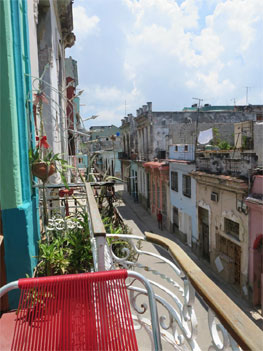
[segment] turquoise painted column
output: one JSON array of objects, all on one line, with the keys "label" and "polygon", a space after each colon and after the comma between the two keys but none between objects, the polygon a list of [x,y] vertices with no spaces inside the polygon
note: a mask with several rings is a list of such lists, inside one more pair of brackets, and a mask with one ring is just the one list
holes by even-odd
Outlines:
[{"label": "turquoise painted column", "polygon": [[[7,280],[11,281],[23,277],[27,274],[31,275],[36,264],[37,244],[39,237],[39,223],[37,207],[38,201],[37,193],[32,191],[29,167],[28,152],[31,142],[29,138],[29,129],[34,132],[30,124],[32,117],[32,106],[28,105],[28,100],[32,101],[32,92],[29,78],[26,74],[30,75],[29,46],[28,32],[27,9],[25,0],[1,0],[0,5],[1,51],[1,95],[0,162],[1,167],[0,186],[0,201],[1,205],[5,248],[5,259],[7,275]],[[16,307],[17,295],[9,293],[9,303],[11,308]]]}]

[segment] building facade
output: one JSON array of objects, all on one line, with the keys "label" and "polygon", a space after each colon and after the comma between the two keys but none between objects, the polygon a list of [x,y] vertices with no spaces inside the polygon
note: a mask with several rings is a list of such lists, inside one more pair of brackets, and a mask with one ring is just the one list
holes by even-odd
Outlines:
[{"label": "building facade", "polygon": [[169,182],[169,166],[167,162],[151,161],[153,162],[145,162],[144,167],[146,171],[146,176],[148,193],[149,205],[150,212],[153,217],[157,218],[158,213],[161,212],[162,216],[162,221],[165,228],[169,228],[169,220],[170,222],[169,214],[170,210]]},{"label": "building facade", "polygon": [[251,170],[257,167],[257,156],[255,153],[239,152],[232,150],[226,150],[224,151],[198,151],[196,154],[196,171],[192,171],[191,174],[197,183],[196,201],[197,205],[198,225],[198,239],[197,252],[203,258],[208,261],[216,272],[227,282],[232,284],[237,287],[244,296],[248,299],[248,266],[249,248],[248,211],[245,201],[249,191],[249,181],[251,174]]},{"label": "building facade", "polygon": [[195,170],[195,147],[191,144],[178,144],[174,145],[171,145],[169,149],[169,168],[171,209],[170,216],[171,220],[170,225],[170,230],[182,241],[195,250],[197,245],[198,236],[197,231],[196,193],[196,183],[195,179],[191,177],[190,173]]},{"label": "building facade", "polygon": [[[6,276],[7,282],[13,281],[26,276],[26,274],[32,275],[36,262],[38,242],[40,236],[38,212],[38,193],[36,189],[32,188],[28,152],[29,148],[34,146],[35,139],[30,140],[29,135],[35,136],[32,100],[31,73],[30,63],[29,20],[34,22],[34,18],[27,12],[27,2],[23,0],[16,1],[0,1],[1,45],[1,100],[6,102],[1,105],[0,154],[1,165],[0,194],[2,231],[3,237],[2,243],[5,249],[4,265],[1,270],[6,270]],[[17,301],[17,293],[9,293],[9,308],[15,308]]]},{"label": "building facade", "polygon": [[251,190],[251,192],[246,200],[246,204],[249,210],[249,292],[251,300],[254,306],[259,306],[263,307],[263,175],[257,174],[253,176],[253,184]]}]

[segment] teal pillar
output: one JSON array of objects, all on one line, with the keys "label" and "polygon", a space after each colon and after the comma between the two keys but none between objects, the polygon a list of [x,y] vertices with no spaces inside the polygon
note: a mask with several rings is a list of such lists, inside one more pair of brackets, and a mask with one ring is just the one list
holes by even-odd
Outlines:
[{"label": "teal pillar", "polygon": [[[32,121],[32,105],[28,102],[32,100],[32,95],[30,77],[30,66],[27,11],[26,0],[1,0],[0,5],[1,51],[1,95],[0,162],[1,169],[0,182],[0,198],[5,248],[5,258],[7,277],[8,282],[19,279],[27,274],[31,275],[36,264],[37,248],[37,242],[39,238],[38,195],[36,191],[32,190],[29,167],[28,151],[32,142],[29,138],[30,134],[34,133]],[[11,308],[15,308],[17,303],[17,295],[9,293],[9,304]]]}]

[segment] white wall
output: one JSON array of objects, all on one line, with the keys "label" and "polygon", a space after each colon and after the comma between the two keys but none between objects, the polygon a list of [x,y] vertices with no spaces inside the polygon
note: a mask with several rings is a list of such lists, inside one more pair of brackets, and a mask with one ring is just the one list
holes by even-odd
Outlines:
[{"label": "white wall", "polygon": [[[178,208],[179,218],[179,230],[186,234],[187,234],[191,226],[192,236],[192,241],[196,241],[198,237],[197,221],[196,210],[196,181],[191,176],[191,199],[183,195],[183,190],[182,185],[183,179],[183,175],[189,175],[189,171],[190,172],[195,169],[195,165],[191,164],[182,164],[174,162],[169,163],[170,187],[171,216],[171,221],[173,221],[173,206]],[[171,172],[178,172],[178,192],[171,189]],[[189,215],[191,219],[191,224],[189,224]]]},{"label": "white wall", "polygon": [[[28,0],[27,4],[28,8],[28,15],[29,33],[30,53],[31,75],[38,78],[39,77],[38,56],[37,32],[38,13],[37,8],[37,2],[34,0]],[[37,83],[36,85],[36,89],[38,87]]]}]

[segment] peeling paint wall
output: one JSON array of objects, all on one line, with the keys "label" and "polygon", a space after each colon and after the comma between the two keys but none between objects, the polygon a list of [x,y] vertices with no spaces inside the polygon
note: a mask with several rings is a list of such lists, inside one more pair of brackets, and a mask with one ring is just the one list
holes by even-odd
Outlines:
[{"label": "peeling paint wall", "polygon": [[[137,116],[135,119],[136,123],[138,146],[139,159],[148,160],[152,160],[156,157],[162,159],[165,152],[168,156],[168,146],[171,144],[195,144],[196,138],[196,134],[204,130],[211,128],[217,128],[218,130],[220,139],[234,145],[234,123],[249,120],[256,121],[256,111],[244,111],[229,111],[191,112],[156,112],[152,111],[152,105],[143,105],[143,107],[137,110]],[[160,154],[161,150],[164,153]]]},{"label": "peeling paint wall", "polygon": [[[240,247],[241,251],[240,274],[240,288],[246,287],[248,282],[248,215],[237,210],[237,200],[242,198],[246,194],[245,190],[242,197],[242,191],[239,192],[230,187],[226,188],[227,187],[222,188],[222,185],[213,184],[204,184],[205,180],[203,180],[201,184],[198,180],[196,198],[197,204],[204,203],[209,210],[209,233],[210,255],[210,262],[213,269],[224,279],[229,283],[233,283],[234,261],[229,260],[228,256],[219,251],[219,240],[220,236]],[[229,235],[226,231],[224,219],[227,218],[239,224],[239,239]],[[216,264],[216,260],[219,256],[224,269],[219,272]],[[211,201],[211,192],[217,193],[218,197],[218,201]],[[200,244],[200,236],[199,238],[199,246]]]},{"label": "peeling paint wall", "polygon": [[255,122],[253,131],[254,133],[254,149],[258,157],[258,167],[262,167],[263,169],[263,121],[259,122]]},{"label": "peeling paint wall", "polygon": [[255,153],[242,153],[238,151],[228,151],[222,152],[218,151],[216,152],[203,152],[205,153],[198,152],[196,159],[196,169],[201,171],[205,171],[209,173],[218,174],[231,175],[237,177],[242,177],[249,178],[252,170],[257,167],[257,163],[258,157]]}]

